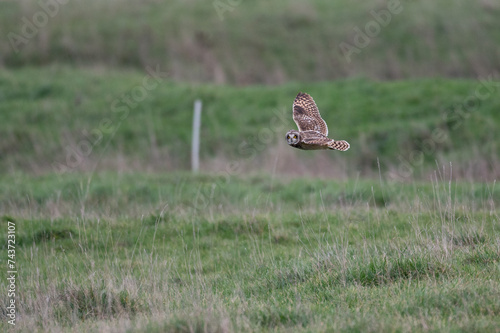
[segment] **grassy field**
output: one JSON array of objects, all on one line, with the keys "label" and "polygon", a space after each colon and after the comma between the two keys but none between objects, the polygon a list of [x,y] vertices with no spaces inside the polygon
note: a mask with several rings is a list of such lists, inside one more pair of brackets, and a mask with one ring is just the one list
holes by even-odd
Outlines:
[{"label": "grassy field", "polygon": [[[348,331],[497,332],[500,325],[500,237],[498,208],[500,189],[494,184],[467,183],[450,181],[450,169],[444,168],[437,171],[432,182],[399,183],[363,180],[339,181],[265,176],[225,177],[179,173],[159,175],[113,173],[48,175],[36,177],[20,173],[2,177],[0,184],[0,211],[10,213],[1,220],[1,238],[5,240],[8,221],[15,221],[18,271],[18,330],[23,331],[230,332],[235,331]],[[0,289],[6,290],[6,279],[0,279]],[[8,327],[3,313],[0,328]],[[7,298],[1,297],[1,309],[5,309]]]},{"label": "grassy field", "polygon": [[[150,75],[134,71],[92,70],[55,66],[45,68],[28,68],[0,72],[0,170],[7,173],[20,170],[35,173],[105,170],[160,172],[189,168],[193,101],[198,98],[203,102],[201,145],[202,170],[242,174],[259,172],[344,178],[361,176],[378,177],[380,172],[388,179],[410,181],[429,177],[436,165],[454,164],[454,177],[492,181],[499,177],[500,135],[500,96],[497,76],[478,80],[427,79],[385,82],[357,79],[305,84],[292,83],[276,87],[262,86],[238,87],[178,83],[162,77],[156,81]],[[286,131],[296,127],[291,116],[291,105],[298,91],[305,91],[313,96],[329,126],[332,138],[348,140],[353,147],[347,153],[309,152],[289,149],[284,140]]]},{"label": "grassy field", "polygon": [[[496,184],[500,174],[500,5],[491,0],[289,1],[98,0],[0,1],[0,273],[0,331],[49,332],[500,332],[500,190]],[[329,127],[331,138],[349,140],[352,149],[344,153],[327,151],[306,152],[287,147],[284,136],[293,127],[291,102],[299,91],[311,93]],[[193,102],[198,98],[203,102],[201,137],[201,173],[189,173]],[[12,285],[3,272],[14,257],[17,272],[14,298],[6,292]],[[7,308],[15,298],[18,322],[10,326]],[[8,237],[15,228],[15,257],[8,250]]]},{"label": "grassy field", "polygon": [[[0,75],[0,213],[0,239],[6,239],[9,222],[16,225],[18,331],[238,332],[243,331],[349,331],[498,332],[500,313],[500,242],[498,207],[500,192],[494,180],[498,178],[499,105],[497,81],[435,79],[383,82],[361,79],[270,87],[260,86],[238,87],[177,83],[167,77],[136,72],[53,66],[2,71]],[[292,150],[284,144],[284,133],[295,126],[291,118],[291,101],[300,90],[313,94],[336,139],[347,138],[353,147],[346,154]],[[202,174],[194,175],[179,171],[188,169],[192,104],[197,97],[204,102],[202,136]],[[0,331],[8,327],[5,309],[10,298],[0,296]],[[0,290],[7,290],[8,280],[0,279]],[[2,241],[0,248],[7,254],[7,243]]]},{"label": "grassy field", "polygon": [[[159,65],[169,71],[175,80],[236,84],[264,83],[279,84],[292,81],[309,82],[342,78],[359,75],[382,79],[408,78],[436,76],[473,78],[500,72],[500,5],[494,0],[467,1],[463,0],[378,1],[316,0],[306,2],[285,0],[265,1],[195,1],[177,0],[161,1],[151,0],[143,1],[123,0],[105,1],[93,0],[83,1],[73,0],[47,10],[37,1],[0,1],[0,64],[7,67],[61,63],[80,66],[109,66],[119,68],[141,68]],[[348,56],[339,46],[344,43],[358,49]],[[400,3],[387,19],[389,3]],[[227,5],[218,11],[216,3]],[[358,30],[370,37],[362,38]]]}]

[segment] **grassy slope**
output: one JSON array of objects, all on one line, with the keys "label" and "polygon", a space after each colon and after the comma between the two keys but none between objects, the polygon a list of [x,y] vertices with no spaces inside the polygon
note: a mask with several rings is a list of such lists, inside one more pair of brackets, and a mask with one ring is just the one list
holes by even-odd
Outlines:
[{"label": "grassy slope", "polygon": [[[435,79],[383,82],[356,79],[325,83],[303,84],[293,83],[278,87],[255,86],[240,88],[205,85],[197,86],[175,83],[166,79],[148,93],[144,100],[127,107],[123,99],[132,94],[143,81],[144,75],[136,72],[118,72],[106,70],[80,70],[53,66],[52,68],[3,71],[0,75],[0,130],[2,134],[0,145],[0,166],[3,171],[21,170],[45,173],[65,168],[68,152],[77,150],[84,158],[70,165],[72,170],[90,170],[97,164],[97,169],[148,170],[162,171],[189,167],[189,152],[193,100],[199,98],[204,102],[201,151],[205,170],[224,170],[230,162],[238,161],[242,167],[240,173],[248,170],[290,172],[306,168],[330,176],[327,171],[334,164],[348,175],[378,173],[377,158],[381,161],[382,172],[395,171],[397,178],[409,178],[427,171],[436,164],[455,162],[456,175],[495,178],[498,174],[499,138],[498,124],[500,123],[498,85],[488,84],[491,94],[482,101],[474,97],[477,88],[483,95],[486,91],[479,81]],[[291,104],[297,91],[306,91],[315,98],[334,138],[349,140],[353,148],[345,154],[327,152],[314,154],[290,149],[284,145],[284,133],[295,126],[291,118]],[[273,166],[269,153],[279,157]],[[97,140],[94,133],[102,133],[102,139]],[[411,166],[413,173],[407,174],[407,165]],[[296,164],[294,170],[289,169],[289,164]],[[104,132],[107,125],[112,129]]]},{"label": "grassy slope", "polygon": [[[19,310],[18,329],[27,331],[65,329],[91,330],[128,329],[132,332],[153,331],[326,331],[442,331],[494,332],[500,323],[499,216],[495,206],[500,200],[500,191],[492,185],[448,183],[444,174],[440,182],[404,184],[357,181],[338,182],[303,179],[290,180],[265,176],[224,178],[202,175],[195,177],[185,174],[145,175],[137,174],[51,175],[39,177],[16,174],[0,181],[0,210],[12,214],[1,221],[3,239],[7,220],[16,220]],[[5,291],[6,280],[1,279],[0,286]]]},{"label": "grassy slope", "polygon": [[21,33],[24,17],[30,19],[41,10],[37,1],[0,1],[0,30],[4,32],[0,44],[0,62],[7,66],[42,65],[50,63],[85,64],[101,63],[110,66],[143,68],[148,65],[160,65],[170,71],[173,78],[192,81],[247,84],[252,83],[280,83],[296,80],[304,82],[333,79],[359,74],[383,79],[417,77],[438,75],[452,77],[474,77],[499,71],[500,7],[495,1],[467,1],[443,0],[401,1],[403,10],[400,14],[392,16],[391,21],[359,54],[354,54],[350,63],[346,61],[339,47],[340,42],[353,43],[356,34],[352,28],[365,29],[366,24],[374,20],[370,12],[387,9],[386,1],[369,2],[344,0],[340,1],[317,0],[306,2],[282,0],[274,1],[245,1],[223,15],[222,21],[213,6],[214,1],[134,1],[130,0],[108,1],[72,1],[59,8],[59,12],[16,54],[11,47],[7,37],[8,32]]}]

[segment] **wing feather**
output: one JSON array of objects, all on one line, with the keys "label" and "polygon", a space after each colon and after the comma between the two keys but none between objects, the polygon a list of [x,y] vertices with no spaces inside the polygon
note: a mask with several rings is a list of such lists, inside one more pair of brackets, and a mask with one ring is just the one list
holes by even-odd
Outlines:
[{"label": "wing feather", "polygon": [[301,133],[301,137],[303,142],[307,144],[326,145],[327,143],[331,141],[331,139],[330,139],[323,134],[317,131],[312,130],[308,130]]},{"label": "wing feather", "polygon": [[299,131],[306,131],[311,130],[316,131],[326,136],[328,135],[328,128],[326,122],[322,119],[317,106],[312,97],[308,94],[300,92],[296,97],[294,101],[293,108],[293,118],[298,127]]}]

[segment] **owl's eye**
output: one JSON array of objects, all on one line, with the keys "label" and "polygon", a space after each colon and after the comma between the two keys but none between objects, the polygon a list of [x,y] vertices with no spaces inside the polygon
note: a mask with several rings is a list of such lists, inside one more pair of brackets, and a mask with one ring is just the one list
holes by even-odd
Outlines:
[{"label": "owl's eye", "polygon": [[292,137],[295,139],[298,137],[295,135]]}]

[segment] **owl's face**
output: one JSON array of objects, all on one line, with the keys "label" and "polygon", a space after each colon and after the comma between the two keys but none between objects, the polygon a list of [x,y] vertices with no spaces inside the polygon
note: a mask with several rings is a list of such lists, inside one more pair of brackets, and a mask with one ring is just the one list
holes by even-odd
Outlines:
[{"label": "owl's face", "polygon": [[298,131],[294,130],[290,130],[286,135],[287,143],[290,145],[294,145],[300,142],[300,134]]}]

